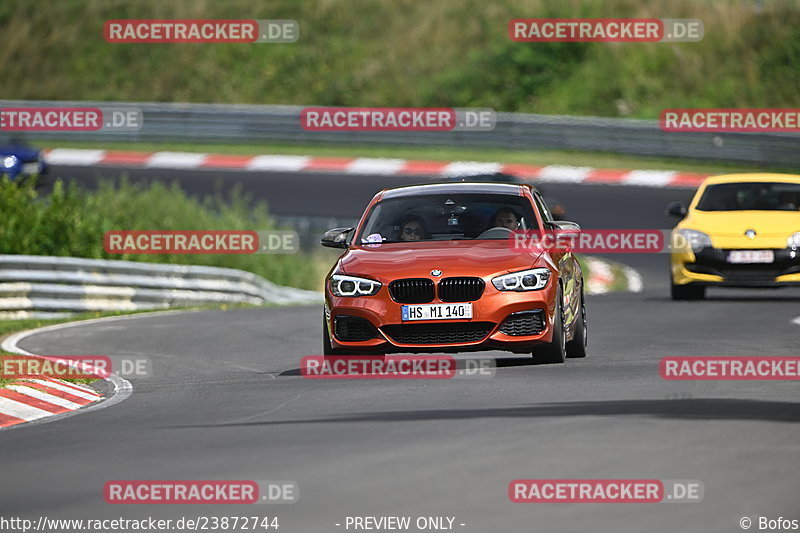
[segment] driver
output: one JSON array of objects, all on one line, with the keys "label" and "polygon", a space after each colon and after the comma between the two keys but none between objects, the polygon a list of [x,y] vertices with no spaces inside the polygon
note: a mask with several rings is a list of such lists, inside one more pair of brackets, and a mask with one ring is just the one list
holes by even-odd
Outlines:
[{"label": "driver", "polygon": [[503,207],[497,210],[493,218],[493,223],[492,227],[503,227],[511,230],[515,230],[519,229],[521,217],[518,212],[510,208]]},{"label": "driver", "polygon": [[400,224],[399,239],[406,241],[417,241],[428,238],[427,229],[424,221],[421,217],[414,215],[403,218]]},{"label": "driver", "polygon": [[797,210],[798,208],[794,200],[795,200],[792,194],[788,192],[782,192],[779,196],[779,203],[778,210]]}]

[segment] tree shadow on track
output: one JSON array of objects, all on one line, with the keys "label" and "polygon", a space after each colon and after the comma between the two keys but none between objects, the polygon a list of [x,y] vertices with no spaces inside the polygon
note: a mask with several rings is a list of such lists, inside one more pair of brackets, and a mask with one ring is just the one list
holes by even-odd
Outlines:
[{"label": "tree shadow on track", "polygon": [[179,426],[183,428],[288,425],[296,424],[429,421],[446,420],[461,420],[487,418],[520,418],[524,419],[577,417],[584,416],[608,416],[612,417],[627,416],[642,418],[690,420],[704,421],[713,420],[786,422],[791,423],[800,422],[800,403],[712,398],[708,399],[652,400],[631,400],[584,402],[550,403],[519,407],[472,409],[458,409],[386,411],[369,413],[359,413],[346,416],[314,419],[237,422],[228,423]]}]

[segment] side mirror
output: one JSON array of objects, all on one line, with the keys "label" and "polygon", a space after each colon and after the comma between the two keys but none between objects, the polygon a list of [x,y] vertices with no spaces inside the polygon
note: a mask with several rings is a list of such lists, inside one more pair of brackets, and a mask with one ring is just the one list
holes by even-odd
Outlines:
[{"label": "side mirror", "polygon": [[556,227],[556,229],[566,233],[578,233],[582,230],[579,224],[574,222],[561,220],[557,220],[553,222]]},{"label": "side mirror", "polygon": [[349,228],[337,228],[331,229],[325,232],[322,237],[320,243],[323,246],[335,248],[342,248],[346,249],[348,246],[348,236],[355,228],[351,227]]},{"label": "side mirror", "polygon": [[667,215],[679,218],[685,218],[687,213],[687,209],[682,203],[678,202],[671,202],[666,209],[666,213]]}]

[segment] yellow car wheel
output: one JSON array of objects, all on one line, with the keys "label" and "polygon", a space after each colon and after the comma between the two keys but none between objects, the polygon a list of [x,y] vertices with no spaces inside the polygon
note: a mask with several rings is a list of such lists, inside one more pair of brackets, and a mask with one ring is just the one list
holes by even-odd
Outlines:
[{"label": "yellow car wheel", "polygon": [[695,300],[700,300],[705,298],[706,291],[706,287],[702,285],[691,284],[677,285],[671,282],[671,296],[672,300],[680,301]]}]

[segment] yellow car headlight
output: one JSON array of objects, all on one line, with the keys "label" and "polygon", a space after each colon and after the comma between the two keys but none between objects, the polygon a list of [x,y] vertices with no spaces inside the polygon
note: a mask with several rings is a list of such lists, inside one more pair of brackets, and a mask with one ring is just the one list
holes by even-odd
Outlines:
[{"label": "yellow car headlight", "polygon": [[712,247],[712,243],[710,237],[706,234],[699,231],[688,229],[680,229],[675,232],[678,238],[674,244],[676,248],[681,248],[687,245],[691,247],[692,251],[696,253],[707,247]]}]

